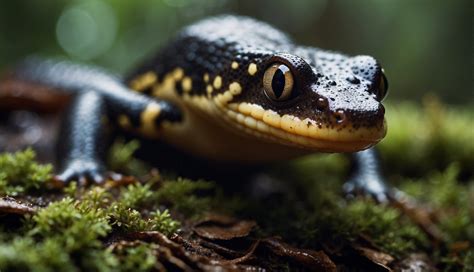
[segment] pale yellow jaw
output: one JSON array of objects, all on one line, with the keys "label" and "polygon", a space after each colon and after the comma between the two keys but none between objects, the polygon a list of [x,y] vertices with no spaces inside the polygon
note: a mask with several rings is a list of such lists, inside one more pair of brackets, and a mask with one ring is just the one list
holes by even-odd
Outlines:
[{"label": "pale yellow jaw", "polygon": [[281,116],[277,113],[271,110],[265,110],[259,105],[247,103],[228,103],[224,110],[227,118],[231,119],[231,123],[236,124],[237,128],[258,137],[265,138],[273,142],[290,145],[322,152],[353,152],[362,150],[371,147],[381,140],[386,135],[386,129],[385,120],[382,128],[329,128],[319,125],[315,121],[308,118],[302,120],[297,117],[288,114]]}]

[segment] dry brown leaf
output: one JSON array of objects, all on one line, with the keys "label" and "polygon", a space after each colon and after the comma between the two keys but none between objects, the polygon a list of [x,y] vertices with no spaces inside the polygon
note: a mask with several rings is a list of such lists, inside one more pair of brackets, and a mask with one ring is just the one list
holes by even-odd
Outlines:
[{"label": "dry brown leaf", "polygon": [[229,217],[221,215],[209,215],[206,219],[202,221],[195,225],[193,229],[196,234],[201,237],[212,240],[230,240],[236,238],[240,238],[248,236],[252,230],[256,225],[256,221],[243,220],[239,220]]},{"label": "dry brown leaf", "polygon": [[305,249],[300,249],[292,246],[284,242],[277,238],[267,238],[262,240],[261,239],[261,244],[268,248],[272,252],[277,255],[288,258],[297,263],[306,267],[312,271],[337,271],[336,266],[333,261],[328,257],[324,251],[317,251]]}]

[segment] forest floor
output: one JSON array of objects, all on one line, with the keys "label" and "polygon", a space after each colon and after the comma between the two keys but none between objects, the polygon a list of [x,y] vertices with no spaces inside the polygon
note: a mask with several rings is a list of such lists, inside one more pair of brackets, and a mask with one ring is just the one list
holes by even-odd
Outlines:
[{"label": "forest floor", "polygon": [[[53,168],[50,164],[38,162],[32,149],[0,154],[0,271],[176,271],[235,271],[252,269],[265,271],[408,271],[474,271],[474,129],[472,109],[447,107],[434,98],[427,97],[422,104],[407,103],[389,104],[387,108],[388,136],[379,144],[385,175],[390,183],[407,195],[402,201],[382,204],[365,197],[346,198],[342,192],[342,184],[347,177],[349,162],[343,155],[316,155],[277,165],[267,175],[291,182],[268,181],[261,184],[267,193],[261,196],[238,192],[228,193],[213,181],[183,179],[150,166],[132,156],[139,145],[136,141],[115,143],[109,152],[108,169],[127,175],[116,181],[108,181],[100,185],[81,186],[74,182],[62,187],[52,181]],[[8,126],[0,126],[0,133],[8,137]]]}]

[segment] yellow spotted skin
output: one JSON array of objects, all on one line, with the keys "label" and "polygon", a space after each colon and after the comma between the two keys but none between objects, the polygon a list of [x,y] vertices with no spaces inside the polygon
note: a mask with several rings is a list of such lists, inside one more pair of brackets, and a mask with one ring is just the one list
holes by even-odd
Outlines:
[{"label": "yellow spotted skin", "polygon": [[[185,28],[171,44],[159,51],[153,60],[138,69],[128,77],[129,86],[139,92],[146,88],[153,97],[178,105],[184,116],[184,122],[168,126],[161,131],[164,140],[194,154],[217,159],[248,159],[241,150],[255,150],[269,155],[254,156],[265,160],[269,157],[281,157],[317,151],[326,152],[352,152],[368,148],[382,139],[386,131],[383,107],[376,96],[383,76],[380,65],[372,58],[367,56],[351,57],[319,49],[294,45],[288,36],[268,25],[244,17],[222,16],[205,20]],[[268,67],[274,63],[283,64],[289,69],[295,82],[288,99],[282,102],[273,100],[266,95],[263,77]],[[152,126],[145,126],[145,131],[151,130]]]}]

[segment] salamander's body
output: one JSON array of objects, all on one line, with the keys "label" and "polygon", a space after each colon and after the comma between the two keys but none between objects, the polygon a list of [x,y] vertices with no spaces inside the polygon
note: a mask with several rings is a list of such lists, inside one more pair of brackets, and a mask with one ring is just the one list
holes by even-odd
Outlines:
[{"label": "salamander's body", "polygon": [[[14,74],[14,79],[45,85],[77,94],[64,130],[66,138],[61,178],[65,180],[84,177],[100,180],[104,169],[100,157],[102,132],[100,116],[104,115],[119,128],[168,143],[183,151],[199,157],[215,160],[247,162],[264,162],[278,160],[315,152],[356,152],[372,147],[385,136],[384,109],[380,102],[385,94],[387,84],[380,65],[370,56],[350,57],[316,48],[297,46],[283,33],[266,24],[245,17],[221,16],[199,22],[186,28],[153,58],[127,77],[125,82],[99,69],[67,62],[30,59],[21,64]],[[366,169],[357,172],[358,179],[365,174],[376,176],[377,168],[372,152],[363,152],[356,156],[356,164]]]}]

